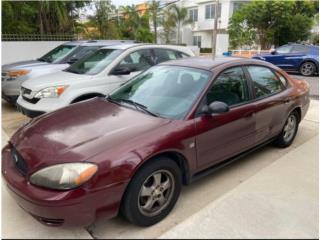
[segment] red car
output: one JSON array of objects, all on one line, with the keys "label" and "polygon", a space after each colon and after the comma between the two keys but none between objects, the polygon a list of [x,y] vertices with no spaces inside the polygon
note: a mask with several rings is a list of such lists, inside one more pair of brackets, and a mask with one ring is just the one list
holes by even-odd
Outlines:
[{"label": "red car", "polygon": [[51,226],[66,225],[90,225],[97,217],[104,216],[110,218],[116,216],[119,212],[136,225],[147,226],[159,222],[172,210],[178,198],[182,184],[187,184],[227,164],[262,145],[273,142],[280,147],[287,147],[292,143],[296,135],[299,123],[306,113],[309,105],[309,85],[304,81],[293,79],[280,69],[269,63],[253,59],[231,58],[219,58],[213,59],[197,57],[167,62],[151,68],[120,87],[107,97],[84,101],[34,119],[16,132],[2,151],[2,173],[9,191],[22,208],[43,223]]}]

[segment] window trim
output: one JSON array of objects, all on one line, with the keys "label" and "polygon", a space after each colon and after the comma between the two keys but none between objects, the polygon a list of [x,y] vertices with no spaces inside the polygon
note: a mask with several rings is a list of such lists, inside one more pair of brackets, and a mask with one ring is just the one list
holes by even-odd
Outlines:
[{"label": "window trim", "polygon": [[[276,73],[277,73],[275,70],[267,66],[255,64],[246,64],[242,66],[246,69],[245,70],[247,75],[248,75],[247,77],[251,83],[251,90],[253,98],[252,101],[253,102],[259,101],[269,97],[273,96],[282,92],[288,89],[287,88],[287,87],[282,84],[282,81],[281,81]],[[276,77],[280,83],[281,87],[281,90],[274,93],[257,98],[255,94],[254,85],[254,81],[253,81],[249,72],[248,67],[251,67],[249,66],[263,67],[269,69]],[[287,79],[285,78],[287,82],[288,83]]]}]

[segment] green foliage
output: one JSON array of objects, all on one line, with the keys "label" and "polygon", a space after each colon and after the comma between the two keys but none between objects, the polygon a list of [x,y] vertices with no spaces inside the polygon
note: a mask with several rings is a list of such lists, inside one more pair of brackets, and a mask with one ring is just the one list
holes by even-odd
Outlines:
[{"label": "green foliage", "polygon": [[174,4],[170,6],[169,10],[171,11],[173,20],[176,22],[177,30],[177,43],[180,44],[181,42],[181,36],[180,38],[181,32],[181,27],[192,22],[189,18],[188,15],[188,11],[186,8],[182,7],[181,8],[179,7],[175,4]]},{"label": "green foliage", "polygon": [[254,42],[261,45],[261,49],[268,49],[274,44],[275,46],[282,45],[286,43],[306,40],[310,35],[310,31],[312,27],[314,15],[318,12],[318,2],[314,1],[287,1],[265,0],[260,0],[258,1],[253,1],[247,4],[245,4],[237,11],[233,15],[230,20],[228,29],[230,36],[231,47],[234,48],[245,45],[252,45]]},{"label": "green foliage", "polygon": [[124,17],[119,20],[118,24],[121,34],[121,36],[125,39],[130,39],[139,41],[144,42],[153,42],[154,38],[153,33],[151,33],[149,23],[149,12],[147,11],[142,15],[137,11],[134,5],[130,6],[126,6],[122,8]]},{"label": "green foliage", "polygon": [[157,28],[159,23],[158,23],[160,8],[159,9],[160,5],[159,2],[155,0],[152,0],[151,4],[149,4],[149,14],[153,25],[154,33],[154,38],[153,42],[156,43],[157,43],[157,37],[158,33],[157,32]]},{"label": "green foliage", "polygon": [[77,10],[86,5],[89,1],[52,1],[45,0],[41,1],[2,1],[2,33],[20,33],[24,34],[33,33],[44,33],[48,34],[57,33],[74,33],[75,21],[78,16]]},{"label": "green foliage", "polygon": [[171,11],[168,9],[166,9],[162,11],[162,18],[160,22],[161,26],[162,24],[163,30],[161,36],[167,44],[170,43],[170,37],[174,32],[174,28],[176,25],[175,18]]}]

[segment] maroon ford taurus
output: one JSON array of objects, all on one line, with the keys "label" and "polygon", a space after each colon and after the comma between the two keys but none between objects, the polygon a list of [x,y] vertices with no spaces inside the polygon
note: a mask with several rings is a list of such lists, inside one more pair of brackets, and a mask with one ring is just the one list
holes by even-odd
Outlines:
[{"label": "maroon ford taurus", "polygon": [[304,81],[293,79],[280,69],[268,63],[251,59],[229,58],[189,58],[161,64],[151,68],[133,79],[115,91],[106,98],[98,98],[73,105],[34,119],[16,132],[2,151],[2,173],[9,191],[20,206],[44,224],[53,226],[62,225],[90,225],[97,217],[104,216],[110,218],[120,213],[131,222],[143,226],[154,225],[170,213],[178,198],[182,184],[188,184],[199,177],[225,165],[254,149],[272,141],[278,147],[287,147],[292,143],[296,135],[299,123],[305,115],[309,105],[309,96],[308,84]]}]

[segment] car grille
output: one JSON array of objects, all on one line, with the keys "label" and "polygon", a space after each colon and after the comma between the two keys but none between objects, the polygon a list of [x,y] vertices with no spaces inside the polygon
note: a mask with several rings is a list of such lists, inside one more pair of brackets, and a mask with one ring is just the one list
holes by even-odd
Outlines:
[{"label": "car grille", "polygon": [[28,167],[26,162],[25,161],[15,148],[13,147],[11,151],[12,160],[13,160],[15,165],[17,169],[21,174],[25,176],[26,175],[28,171]]},{"label": "car grille", "polygon": [[21,88],[21,92],[22,96],[24,94],[30,95],[32,91],[32,90],[22,87]]},{"label": "car grille", "polygon": [[22,98],[26,101],[30,103],[35,104],[41,99],[38,98],[34,98],[30,99],[26,97],[22,96]]}]

